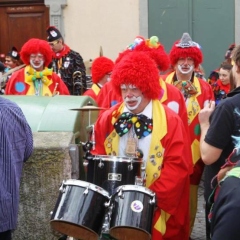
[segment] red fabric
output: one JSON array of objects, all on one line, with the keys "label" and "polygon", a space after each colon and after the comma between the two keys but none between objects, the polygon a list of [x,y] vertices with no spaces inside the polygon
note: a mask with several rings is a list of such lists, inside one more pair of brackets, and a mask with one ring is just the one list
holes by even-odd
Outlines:
[{"label": "red fabric", "polygon": [[182,93],[174,86],[170,84],[166,83],[164,84],[166,84],[167,98],[167,99],[163,101],[161,99],[161,102],[165,105],[170,107],[169,105],[173,103],[177,103],[179,105],[179,109],[178,114],[183,123],[186,133],[185,140],[189,147],[188,148],[186,154],[189,156],[185,159],[188,163],[189,167],[189,174],[192,174],[193,172],[192,154],[191,153],[190,142],[191,144],[189,131],[188,120],[187,111],[184,99]]},{"label": "red fabric", "polygon": [[223,90],[226,94],[229,93],[230,89],[230,83],[226,85],[223,85],[220,79],[217,80],[217,85],[219,86],[220,90]]},{"label": "red fabric", "polygon": [[98,94],[97,96],[94,91],[91,89],[89,89],[85,92],[84,92],[83,96],[88,96],[95,100],[95,102],[97,102],[97,98]]},{"label": "red fabric", "polygon": [[[160,177],[149,187],[156,193],[157,201],[157,208],[154,215],[153,227],[161,213],[161,209],[171,214],[166,226],[166,232],[164,236],[154,229],[152,232],[152,240],[188,240],[189,236],[189,167],[185,159],[187,156],[186,154],[187,144],[184,139],[185,139],[186,133],[181,120],[174,112],[165,107],[167,122],[168,123],[166,136],[160,141],[165,150],[163,164]],[[105,155],[104,141],[107,135],[111,133],[113,129],[113,125],[111,124],[112,114],[119,106],[118,104],[102,113],[99,117],[95,125],[95,132],[96,148],[92,154],[96,154]],[[160,126],[161,122],[159,122]]]},{"label": "red fabric", "polygon": [[[24,74],[25,68],[23,68],[13,74],[9,80],[6,86],[5,90],[5,94],[8,95],[26,95],[28,91],[29,87],[29,85],[24,82],[24,78],[25,78]],[[59,94],[62,95],[69,95],[69,93],[68,89],[62,80],[57,74],[53,73],[52,72],[52,76],[49,76],[49,79],[52,79],[53,82],[52,83],[49,87],[50,91],[53,93],[56,83],[58,83],[58,85],[56,91],[59,91]],[[21,92],[17,91],[16,88],[17,84],[22,84],[23,88]]]},{"label": "red fabric", "polygon": [[[201,79],[199,79],[200,84],[201,88],[201,95],[198,96],[197,99],[200,105],[201,110],[204,106],[204,104],[206,101],[213,100],[214,102],[214,97],[211,86],[205,81]],[[194,185],[198,185],[200,182],[204,167],[204,165],[201,159],[197,160],[202,162],[199,162],[201,163],[196,162],[193,173],[191,176],[190,181],[190,183]],[[198,114],[189,126],[190,138],[191,142],[193,142],[196,138],[199,142],[200,140],[200,126],[198,116]]]},{"label": "red fabric", "polygon": [[53,58],[59,59],[63,57],[69,53],[70,51],[69,45],[68,47],[65,43],[64,46],[62,50],[56,53],[52,51]]},{"label": "red fabric", "polygon": [[96,101],[99,107],[107,108],[107,109],[111,107],[120,102],[122,102],[122,97],[115,93],[112,84],[111,80],[110,82],[105,83],[104,85],[101,89],[101,90],[98,95]]}]

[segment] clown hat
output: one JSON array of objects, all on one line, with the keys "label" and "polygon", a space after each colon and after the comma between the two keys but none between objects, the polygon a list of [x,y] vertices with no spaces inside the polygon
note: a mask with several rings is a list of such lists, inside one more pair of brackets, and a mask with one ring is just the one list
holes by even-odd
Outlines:
[{"label": "clown hat", "polygon": [[202,50],[201,52],[200,46],[199,44],[193,41],[188,33],[183,33],[182,38],[178,41],[175,42],[171,50],[169,55],[172,66],[174,66],[177,62],[179,58],[187,58],[189,57],[193,59],[196,68],[202,63],[203,59]]},{"label": "clown hat", "polygon": [[46,31],[47,31],[48,37],[47,35],[47,40],[48,42],[52,42],[61,38],[62,38],[62,36],[59,30],[54,26],[49,26]]},{"label": "clown hat", "polygon": [[8,52],[7,56],[9,56],[14,59],[17,60],[21,59],[20,58],[20,56],[16,48],[17,47],[12,47],[11,51]]},{"label": "clown hat", "polygon": [[159,71],[156,64],[153,59],[151,59],[148,55],[143,52],[139,51],[132,51],[122,57],[122,58],[115,66],[112,73],[111,77],[111,81],[115,90],[118,95],[121,95],[121,91],[120,86],[123,84],[129,84],[134,85],[141,90],[146,97],[150,99],[158,99],[160,95],[161,89],[159,82]]},{"label": "clown hat", "polygon": [[93,61],[91,70],[92,72],[92,79],[93,83],[97,83],[107,74],[112,72],[114,66],[114,62],[110,59],[106,57],[102,56],[97,58]]}]

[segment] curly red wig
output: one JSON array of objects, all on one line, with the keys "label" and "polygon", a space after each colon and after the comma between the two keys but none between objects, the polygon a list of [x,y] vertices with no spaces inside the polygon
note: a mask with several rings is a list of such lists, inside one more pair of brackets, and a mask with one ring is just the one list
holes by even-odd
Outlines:
[{"label": "curly red wig", "polygon": [[192,47],[186,47],[184,48],[175,46],[181,41],[179,40],[175,42],[169,54],[171,65],[174,66],[180,58],[185,58],[189,57],[193,59],[194,61],[195,68],[196,68],[201,64],[203,60],[203,56],[201,51],[199,47],[196,46]]},{"label": "curly red wig", "polygon": [[161,44],[159,42],[157,47],[151,47],[148,45],[149,39],[146,40],[141,42],[132,49],[128,49],[121,53],[119,55],[115,62],[116,63],[120,61],[124,56],[130,52],[135,51],[143,52],[147,54],[148,56],[154,60],[157,65],[158,69],[161,71],[165,71],[168,69],[169,69],[170,64],[170,60],[167,53],[165,52],[164,48],[165,47]]},{"label": "curly red wig", "polygon": [[121,90],[120,86],[123,84],[132,84],[141,90],[146,98],[151,99],[157,99],[160,97],[161,89],[159,81],[159,72],[155,62],[147,55],[145,53],[136,51],[131,51],[126,54],[115,66],[112,73],[111,78],[112,83],[116,93],[121,96]]},{"label": "curly red wig", "polygon": [[43,65],[47,67],[51,62],[52,60],[52,51],[47,41],[35,38],[33,38],[29,40],[22,46],[20,53],[21,58],[23,62],[27,65],[30,65],[30,55],[33,54],[41,53],[44,57],[45,60]]},{"label": "curly red wig", "polygon": [[106,57],[102,56],[95,59],[92,64],[92,71],[91,69],[92,75],[92,79],[93,83],[98,83],[107,73],[111,73],[113,69],[114,65],[114,62],[110,59]]}]

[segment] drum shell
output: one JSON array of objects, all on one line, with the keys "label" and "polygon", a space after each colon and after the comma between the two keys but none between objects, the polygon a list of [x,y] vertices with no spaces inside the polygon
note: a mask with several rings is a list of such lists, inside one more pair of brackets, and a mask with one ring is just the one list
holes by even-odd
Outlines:
[{"label": "drum shell", "polygon": [[[110,235],[118,239],[126,239],[130,236],[124,236],[125,233],[129,234],[132,236],[137,236],[136,239],[151,239],[152,220],[155,207],[155,204],[149,202],[153,199],[155,199],[155,195],[150,190],[140,186],[124,186],[118,188],[116,192],[112,195],[111,200],[112,212],[110,224]],[[142,211],[135,211],[133,204],[137,201],[140,201],[143,207]],[[122,196],[123,197],[119,196],[119,188],[123,187]],[[124,190],[125,187],[129,189]]]},{"label": "drum shell", "polygon": [[[96,185],[85,182],[78,180],[68,181],[64,183],[60,192],[53,212],[51,216],[50,224],[53,229],[63,234],[77,238],[82,238],[83,236],[87,237],[83,239],[97,239],[100,234],[106,208],[104,204],[109,201],[110,197],[108,193]],[[86,189],[88,185],[90,185],[90,189]],[[87,190],[87,194],[83,193]]]},{"label": "drum shell", "polygon": [[[135,177],[141,177],[142,159],[135,159],[118,157],[108,156],[97,156],[94,159],[89,161],[88,168],[88,176],[87,181],[97,185],[108,191],[111,196],[115,189],[120,186],[128,184],[135,185]],[[100,164],[103,164],[103,166],[99,167]]]}]

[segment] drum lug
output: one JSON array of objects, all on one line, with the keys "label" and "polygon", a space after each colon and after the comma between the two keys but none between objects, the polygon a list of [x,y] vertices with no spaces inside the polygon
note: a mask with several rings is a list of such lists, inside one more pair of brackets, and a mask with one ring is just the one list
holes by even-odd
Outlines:
[{"label": "drum lug", "polygon": [[132,171],[133,169],[133,165],[132,162],[129,166],[128,164],[128,171]]},{"label": "drum lug", "polygon": [[87,188],[84,190],[83,194],[87,195],[89,191],[87,186]]},{"label": "drum lug", "polygon": [[89,162],[88,160],[84,160],[83,162],[83,166],[86,167],[88,166]]},{"label": "drum lug", "polygon": [[121,186],[118,193],[118,196],[122,199],[124,199],[124,196]]},{"label": "drum lug", "polygon": [[63,181],[62,184],[59,189],[60,192],[63,193],[65,192],[65,188],[64,185],[65,181]]},{"label": "drum lug", "polygon": [[155,200],[155,194],[152,199],[149,200],[149,204],[154,205],[155,205],[156,201]]},{"label": "drum lug", "polygon": [[100,161],[98,165],[98,167],[102,169],[104,166],[104,162],[103,164],[102,159],[100,159]]},{"label": "drum lug", "polygon": [[104,204],[105,207],[109,207],[110,205],[110,201],[106,202]]}]

